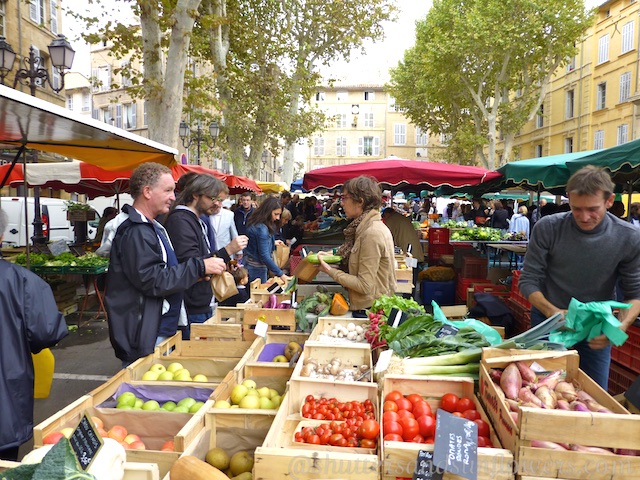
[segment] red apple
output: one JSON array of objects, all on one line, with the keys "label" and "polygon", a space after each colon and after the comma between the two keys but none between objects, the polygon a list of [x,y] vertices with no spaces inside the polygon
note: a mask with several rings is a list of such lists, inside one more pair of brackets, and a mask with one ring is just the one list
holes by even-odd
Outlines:
[{"label": "red apple", "polygon": [[118,441],[118,442],[122,442],[128,434],[126,428],[120,425],[114,425],[108,432],[108,437],[109,437]]},{"label": "red apple", "polygon": [[131,444],[136,441],[140,441],[141,440],[139,436],[135,434],[129,434],[124,438],[124,442]]},{"label": "red apple", "polygon": [[59,431],[55,431],[48,434],[43,438],[43,444],[56,444],[61,438],[65,438],[64,434],[63,433]]},{"label": "red apple", "polygon": [[146,450],[146,446],[140,439],[129,444],[129,449],[140,450]]},{"label": "red apple", "polygon": [[163,451],[174,451],[174,440],[167,440],[162,446],[160,450]]},{"label": "red apple", "polygon": [[104,423],[99,417],[95,416],[91,416],[91,421],[92,419],[94,426],[95,424],[96,429],[104,429]]}]

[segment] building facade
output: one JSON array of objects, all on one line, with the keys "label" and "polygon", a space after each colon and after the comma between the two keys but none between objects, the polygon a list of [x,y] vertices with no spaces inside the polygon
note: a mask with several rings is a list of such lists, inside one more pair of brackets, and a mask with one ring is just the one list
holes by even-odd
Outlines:
[{"label": "building facade", "polygon": [[78,72],[71,72],[65,75],[65,86],[66,108],[74,113],[91,117],[92,111],[92,103],[91,84],[90,79]]}]

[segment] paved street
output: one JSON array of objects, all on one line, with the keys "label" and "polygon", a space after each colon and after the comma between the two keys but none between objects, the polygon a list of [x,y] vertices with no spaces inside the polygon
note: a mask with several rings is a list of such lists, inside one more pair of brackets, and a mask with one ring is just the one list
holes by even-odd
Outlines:
[{"label": "paved street", "polygon": [[[69,404],[98,386],[120,370],[122,364],[115,356],[109,340],[107,323],[103,316],[96,320],[87,321],[94,312],[88,312],[83,317],[83,325],[75,331],[70,331],[68,336],[52,349],[55,359],[55,369],[54,378],[49,399],[35,399],[34,418],[34,424],[36,425]],[[68,326],[77,326],[77,313],[66,316]],[[31,441],[22,446],[20,450],[20,458],[33,448]]]}]

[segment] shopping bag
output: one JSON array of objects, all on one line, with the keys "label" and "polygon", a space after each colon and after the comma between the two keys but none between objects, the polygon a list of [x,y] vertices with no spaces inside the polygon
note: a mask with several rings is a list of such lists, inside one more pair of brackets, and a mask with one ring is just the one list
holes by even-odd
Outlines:
[{"label": "shopping bag", "polygon": [[213,275],[211,279],[211,284],[214,296],[219,301],[223,301],[239,293],[233,277],[231,273],[225,271],[219,275]]},{"label": "shopping bag", "polygon": [[290,252],[290,247],[279,243],[273,253],[273,257],[274,261],[278,266],[280,268],[284,268],[289,260]]}]

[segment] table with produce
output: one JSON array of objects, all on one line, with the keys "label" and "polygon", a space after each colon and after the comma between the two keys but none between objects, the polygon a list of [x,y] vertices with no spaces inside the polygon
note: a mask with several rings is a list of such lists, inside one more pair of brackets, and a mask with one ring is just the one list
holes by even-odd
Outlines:
[{"label": "table with produce", "polygon": [[[296,329],[251,330],[251,344],[241,335],[236,339],[215,338],[207,331],[221,325],[245,327],[246,318],[220,315],[192,332],[192,339],[184,342],[179,334],[147,357],[143,358],[34,428],[34,444],[41,447],[26,460],[43,463],[18,468],[49,472],[63,464],[76,469],[67,439],[85,415],[105,442],[94,461],[108,466],[108,477],[96,473],[96,466],[74,478],[146,479],[298,479],[343,478],[369,480],[424,478],[425,465],[433,470],[435,464],[445,480],[472,478],[483,480],[601,479],[626,480],[636,478],[640,469],[640,421],[579,369],[577,353],[548,338],[564,326],[564,318],[556,316],[518,336],[504,340],[491,326],[474,319],[448,321],[437,307],[432,315],[412,299],[385,295],[375,301],[366,319],[345,318],[346,292],[319,286],[301,286],[295,317]],[[236,358],[212,356],[206,352],[219,343],[245,345]],[[141,477],[139,464],[155,466]],[[281,300],[266,311],[282,312]]]}]

